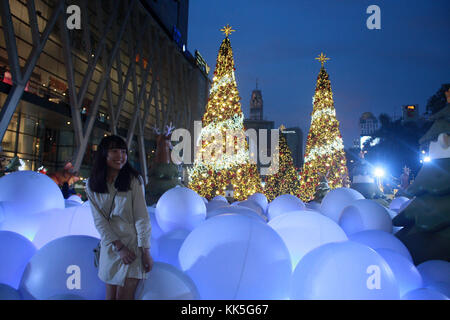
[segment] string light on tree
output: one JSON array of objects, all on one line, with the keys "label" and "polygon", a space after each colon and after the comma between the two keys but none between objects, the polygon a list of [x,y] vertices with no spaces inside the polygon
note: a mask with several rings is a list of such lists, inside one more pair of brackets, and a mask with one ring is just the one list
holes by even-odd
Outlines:
[{"label": "string light on tree", "polygon": [[282,124],[279,129],[280,131],[278,147],[277,145],[275,152],[279,154],[277,165],[273,167],[278,169],[276,172],[269,172],[265,181],[264,192],[269,202],[270,201],[283,194],[288,194],[297,195],[300,191],[300,178],[294,166],[290,149],[289,149],[284,131],[285,128]]},{"label": "string light on tree", "polygon": [[317,79],[315,92],[313,100],[313,111],[311,119],[311,124],[307,139],[304,162],[301,174],[300,191],[298,195],[303,201],[311,201],[314,197],[316,190],[319,185],[321,177],[327,175],[330,189],[338,188],[343,186],[343,181],[348,176],[343,141],[339,129],[339,123],[336,117],[331,86],[328,73],[324,67],[324,63],[331,59],[322,53],[316,58],[321,64],[321,68]]},{"label": "string light on tree", "polygon": [[205,198],[210,199],[218,195],[225,195],[227,188],[232,186],[234,199],[241,201],[254,193],[263,191],[256,165],[251,163],[243,123],[243,114],[241,109],[240,100],[234,73],[235,69],[233,55],[229,36],[234,30],[228,25],[221,29],[226,36],[220,46],[213,78],[213,82],[205,112],[202,119],[202,129],[200,135],[201,146],[195,160],[193,168],[189,170],[189,187]]}]

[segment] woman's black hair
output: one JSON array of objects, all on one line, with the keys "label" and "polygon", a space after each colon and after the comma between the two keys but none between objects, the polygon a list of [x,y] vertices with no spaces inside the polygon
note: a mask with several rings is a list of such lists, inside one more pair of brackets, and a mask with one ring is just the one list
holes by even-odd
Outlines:
[{"label": "woman's black hair", "polygon": [[[106,160],[109,149],[125,149],[128,157],[128,149],[124,140],[120,137],[116,135],[112,135],[103,138],[98,146],[88,182],[90,191],[91,190],[98,193],[107,193],[108,191],[106,183],[107,177],[107,164]],[[134,176],[140,181],[139,172],[130,165],[127,158],[127,161],[120,171],[115,182],[115,186],[119,192],[125,192],[131,189],[131,181]]]}]

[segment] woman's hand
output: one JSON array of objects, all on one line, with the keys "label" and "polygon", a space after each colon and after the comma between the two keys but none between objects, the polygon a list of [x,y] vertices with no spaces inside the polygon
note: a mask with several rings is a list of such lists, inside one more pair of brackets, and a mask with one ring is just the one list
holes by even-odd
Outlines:
[{"label": "woman's hand", "polygon": [[149,251],[149,249],[142,249],[142,260],[144,267],[145,272],[147,273],[151,271],[154,263]]},{"label": "woman's hand", "polygon": [[129,264],[133,262],[136,258],[136,256],[134,252],[130,250],[125,246],[118,252],[120,256],[120,257],[124,263],[125,264]]}]

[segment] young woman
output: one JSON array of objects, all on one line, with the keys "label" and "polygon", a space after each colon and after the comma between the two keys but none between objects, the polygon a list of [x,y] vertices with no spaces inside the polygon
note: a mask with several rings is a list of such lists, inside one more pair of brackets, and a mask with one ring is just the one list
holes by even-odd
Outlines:
[{"label": "young woman", "polygon": [[144,184],[137,171],[131,167],[127,160],[128,149],[125,142],[121,137],[113,135],[103,138],[98,147],[90,177],[86,186],[86,193],[91,203],[91,208],[95,225],[101,236],[101,246],[98,273],[99,278],[106,283],[106,300],[130,300],[134,299],[135,292],[140,279],[146,279],[148,272],[153,268],[153,261],[150,254],[150,241],[151,227],[145,200]]}]

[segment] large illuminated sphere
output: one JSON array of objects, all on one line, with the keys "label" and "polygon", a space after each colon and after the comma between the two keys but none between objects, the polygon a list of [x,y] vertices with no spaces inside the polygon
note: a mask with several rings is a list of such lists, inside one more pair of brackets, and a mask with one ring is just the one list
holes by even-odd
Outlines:
[{"label": "large illuminated sphere", "polygon": [[254,201],[259,204],[264,211],[264,213],[267,213],[268,204],[268,200],[266,196],[264,194],[260,193],[256,193],[254,194],[249,196],[248,199]]},{"label": "large illuminated sphere", "polygon": [[156,208],[154,207],[147,207],[147,208],[149,215],[151,227],[151,237],[157,239],[162,235],[165,233],[161,230],[161,229],[156,219],[156,212],[155,214]]},{"label": "large illuminated sphere", "polygon": [[41,221],[37,232],[34,238],[33,242],[38,249],[50,242],[58,238],[71,235],[84,235],[91,236],[95,238],[101,238],[95,226],[90,205],[89,203],[86,205],[75,206],[63,209],[53,209],[40,213]]},{"label": "large illuminated sphere", "polygon": [[405,197],[401,196],[392,200],[390,204],[389,205],[389,209],[393,210],[397,212],[398,212],[402,204],[408,201],[409,201],[409,199]]},{"label": "large illuminated sphere", "polygon": [[232,206],[220,207],[212,211],[208,211],[207,215],[207,219],[209,219],[215,216],[223,214],[239,214],[251,217],[256,219],[262,222],[266,222],[265,217],[260,215],[256,212],[247,207],[243,207],[236,205],[237,206]]},{"label": "large illuminated sphere", "polygon": [[178,254],[181,246],[186,238],[190,232],[186,230],[182,229],[177,229],[164,234],[158,240],[158,251],[159,253],[157,261],[167,263],[175,267],[180,268],[178,260]]},{"label": "large illuminated sphere", "polygon": [[391,300],[399,299],[399,289],[393,272],[383,258],[374,250],[364,245],[350,241],[336,243],[329,243],[319,247],[307,253],[299,263],[293,273],[292,279],[291,300],[375,300],[382,299]]},{"label": "large illuminated sphere", "polygon": [[422,276],[424,284],[424,286],[434,283],[438,282],[442,282],[450,285],[450,262],[441,260],[430,260],[422,263],[417,266],[417,268]]},{"label": "large illuminated sphere", "polygon": [[278,233],[285,243],[289,251],[291,257],[292,267],[294,269],[299,261],[310,251],[326,243],[345,241],[348,239],[344,231],[332,220],[317,212],[309,211],[294,211],[280,215],[271,220],[268,224],[271,227]]},{"label": "large illuminated sphere", "polygon": [[184,242],[179,252],[179,259],[182,270],[194,281],[202,299],[241,299],[245,300],[250,299],[287,299],[290,284],[291,266],[289,252],[280,236],[273,229],[253,218],[235,214],[217,216],[207,220],[191,232]]},{"label": "large illuminated sphere", "polygon": [[36,234],[39,229],[43,216],[41,213],[35,214],[34,210],[30,204],[21,204],[17,202],[6,201],[2,201],[0,204],[0,210],[3,214],[3,218],[0,224],[0,230],[14,232],[22,235],[31,241],[33,241]]},{"label": "large illuminated sphere", "polygon": [[389,249],[394,251],[402,255],[410,261],[413,262],[411,255],[406,247],[398,238],[391,234],[383,231],[377,230],[368,230],[349,235],[349,240],[356,242],[361,243],[370,247],[375,250],[382,249]]},{"label": "large illuminated sphere", "polygon": [[34,171],[15,171],[0,178],[0,201],[7,201],[16,202],[18,206],[26,207],[29,213],[34,213],[55,208],[65,209],[65,203],[64,198],[60,189],[56,183],[52,179],[45,175]]},{"label": "large illuminated sphere", "polygon": [[219,208],[226,207],[230,207],[230,205],[229,204],[224,202],[225,201],[217,200],[210,200],[206,205],[206,210],[208,213],[215,210]]},{"label": "large illuminated sphere", "polygon": [[267,211],[269,221],[278,216],[285,213],[292,211],[304,210],[305,206],[303,202],[297,197],[290,194],[285,194],[277,197],[269,203]]},{"label": "large illuminated sphere", "polygon": [[432,289],[441,293],[450,298],[450,284],[449,284],[442,282],[432,282],[425,286],[427,288]]},{"label": "large illuminated sphere", "polygon": [[439,292],[429,288],[421,288],[410,291],[403,296],[402,295],[402,300],[449,300],[449,298],[443,294]]},{"label": "large illuminated sphere", "polygon": [[82,297],[78,295],[72,294],[59,294],[52,296],[46,299],[47,300],[87,300]]},{"label": "large illuminated sphere", "polygon": [[423,285],[422,278],[419,272],[412,262],[402,255],[394,251],[387,249],[377,249],[376,251],[381,255],[388,264],[393,272],[398,284],[400,293],[400,296],[402,296],[408,292],[422,287]]},{"label": "large illuminated sphere", "polygon": [[17,289],[26,266],[37,250],[35,246],[26,238],[19,234],[8,231],[0,231],[0,283],[11,286],[12,288]]},{"label": "large illuminated sphere", "polygon": [[197,288],[191,279],[183,272],[169,264],[161,262],[155,262],[153,268],[147,275],[147,279],[139,282],[135,295],[135,300],[196,300],[200,299]]},{"label": "large illuminated sphere", "polygon": [[105,284],[97,277],[98,270],[94,265],[94,255],[93,250],[97,245],[100,240],[89,236],[67,236],[52,241],[40,249],[31,259],[25,269],[19,288],[20,292],[25,299],[31,299],[44,300],[56,295],[65,294],[73,294],[78,295],[87,300],[103,300],[105,297]]},{"label": "large illuminated sphere", "polygon": [[379,230],[392,233],[392,221],[387,209],[373,200],[365,199],[361,199],[353,202],[342,210],[339,220],[339,224],[346,233],[348,235],[362,231],[369,230]]},{"label": "large illuminated sphere", "polygon": [[2,283],[0,283],[0,300],[22,300],[22,298],[19,292],[20,291],[18,291],[10,286]]},{"label": "large illuminated sphere", "polygon": [[218,195],[213,198],[211,199],[214,201],[222,201],[227,203],[228,205],[228,201],[224,196],[220,195]]},{"label": "large illuminated sphere", "polygon": [[165,232],[169,232],[173,230],[180,229],[192,230],[206,219],[206,208],[203,199],[194,191],[188,188],[182,187],[177,188],[173,188],[165,192],[158,201],[156,207],[156,219],[161,229]]},{"label": "large illuminated sphere", "polygon": [[256,201],[250,200],[244,200],[246,201],[242,201],[237,205],[239,206],[248,208],[255,211],[259,215],[264,216],[265,211]]},{"label": "large illuminated sphere", "polygon": [[363,195],[357,191],[353,189],[347,188],[338,188],[329,191],[323,199],[321,203],[320,210],[322,213],[338,223],[342,210],[347,206],[351,204],[355,201],[361,199],[365,199]]}]

